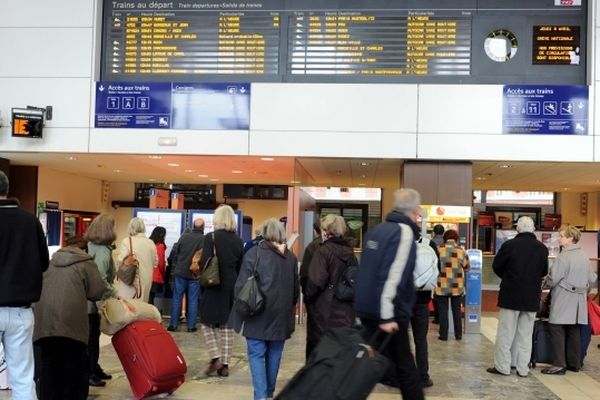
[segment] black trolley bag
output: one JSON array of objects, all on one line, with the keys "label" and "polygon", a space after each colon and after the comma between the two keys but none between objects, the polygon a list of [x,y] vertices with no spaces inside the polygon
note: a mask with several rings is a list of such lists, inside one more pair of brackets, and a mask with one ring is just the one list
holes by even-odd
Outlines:
[{"label": "black trolley bag", "polygon": [[291,380],[275,398],[275,400],[365,400],[390,366],[390,361],[380,353],[387,344],[393,334],[388,334],[378,350],[374,349],[369,343],[373,343],[380,331],[378,331],[368,343],[363,337],[360,330],[355,328],[337,328],[327,331],[311,354],[305,366],[297,372]]}]

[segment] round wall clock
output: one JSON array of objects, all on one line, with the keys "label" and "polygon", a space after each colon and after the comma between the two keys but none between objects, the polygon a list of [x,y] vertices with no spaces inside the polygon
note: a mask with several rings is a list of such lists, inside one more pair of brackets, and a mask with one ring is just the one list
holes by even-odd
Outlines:
[{"label": "round wall clock", "polygon": [[516,36],[511,31],[504,29],[496,29],[488,34],[484,42],[484,47],[486,55],[492,60],[496,62],[505,62],[511,60],[516,55],[518,47],[518,41]]}]

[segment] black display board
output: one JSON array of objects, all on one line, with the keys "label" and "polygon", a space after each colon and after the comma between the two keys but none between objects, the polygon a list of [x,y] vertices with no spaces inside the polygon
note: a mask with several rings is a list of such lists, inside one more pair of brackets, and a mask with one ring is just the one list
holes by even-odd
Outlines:
[{"label": "black display board", "polygon": [[[580,6],[562,6],[555,0],[502,1],[476,0],[435,1],[431,0],[317,0],[266,0],[232,1],[194,0],[172,1],[122,1],[104,0],[101,80],[122,81],[227,81],[358,82],[503,83],[546,83],[585,84],[586,47],[585,36],[587,16],[587,0],[582,0]],[[553,43],[543,43],[542,27],[568,27],[577,38],[579,64],[555,61]],[[501,63],[504,44],[496,33],[508,32],[508,57]],[[500,57],[490,56],[490,51],[500,52]]]}]

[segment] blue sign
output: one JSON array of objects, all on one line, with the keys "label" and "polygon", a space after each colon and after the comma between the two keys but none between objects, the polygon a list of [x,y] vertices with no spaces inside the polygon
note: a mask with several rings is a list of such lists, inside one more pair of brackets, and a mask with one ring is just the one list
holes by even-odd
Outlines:
[{"label": "blue sign", "polygon": [[553,134],[584,135],[588,134],[589,94],[588,86],[529,85],[528,85],[505,85],[503,89],[503,134]]},{"label": "blue sign", "polygon": [[129,83],[119,82],[96,82],[96,109],[95,128],[135,128],[220,130],[249,130],[250,112],[250,85],[246,83],[189,83],[133,82]]},{"label": "blue sign", "polygon": [[481,294],[482,286],[481,288],[482,277],[482,273],[480,269],[476,271],[467,271],[466,276],[466,306],[477,306],[481,305]]}]

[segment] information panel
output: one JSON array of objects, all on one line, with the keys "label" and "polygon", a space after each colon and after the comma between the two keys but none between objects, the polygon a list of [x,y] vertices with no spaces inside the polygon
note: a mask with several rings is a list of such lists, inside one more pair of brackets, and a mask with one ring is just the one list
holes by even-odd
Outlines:
[{"label": "information panel", "polygon": [[189,0],[169,1],[147,0],[103,0],[103,19],[101,81],[230,82],[372,82],[483,83],[494,84],[510,82],[535,83],[586,84],[586,37],[580,33],[587,30],[587,1],[557,4],[544,0],[506,0],[502,2],[490,0],[343,0]]},{"label": "information panel", "polygon": [[470,67],[471,17],[456,12],[444,15],[434,12],[370,12],[298,12],[290,18],[288,39],[288,69],[291,74],[350,74],[373,75],[470,75]]},{"label": "information panel", "polygon": [[110,51],[109,61],[111,74],[120,75],[164,75],[191,74],[195,75],[218,74],[278,74],[279,58],[280,18],[278,12],[206,12],[183,9],[176,12],[150,12],[143,10],[112,11],[109,20],[108,35]]},{"label": "information panel", "polygon": [[588,104],[589,92],[588,86],[527,85],[505,85],[503,91],[503,133],[514,134],[557,134],[584,135],[588,134],[588,120],[589,108]]},{"label": "information panel", "polygon": [[534,26],[533,35],[533,64],[573,64],[578,65],[580,62],[580,26],[564,26],[546,25],[544,26]]}]

